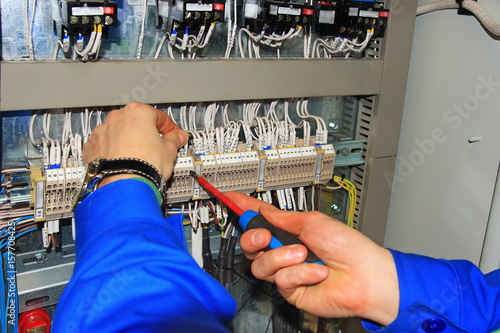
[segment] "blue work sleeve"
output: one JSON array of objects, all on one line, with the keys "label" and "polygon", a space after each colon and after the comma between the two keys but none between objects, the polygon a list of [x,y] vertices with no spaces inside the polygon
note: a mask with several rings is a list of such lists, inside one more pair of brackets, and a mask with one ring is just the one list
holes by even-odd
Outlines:
[{"label": "blue work sleeve", "polygon": [[491,332],[500,328],[500,270],[483,275],[479,269],[469,261],[457,260],[446,261],[413,254],[407,254],[391,250],[397,269],[400,293],[400,304],[398,317],[388,326],[384,328],[368,322],[362,323],[368,332],[392,333],[439,332],[456,333],[454,332],[483,333]]},{"label": "blue work sleeve", "polygon": [[53,322],[53,332],[227,332],[226,327],[234,316],[236,308],[235,300],[216,280],[201,270],[186,250],[183,240],[182,216],[178,215],[164,219],[153,190],[145,183],[135,180],[120,180],[104,186],[93,193],[78,206],[75,213],[76,225],[76,261],[72,278],[65,289],[57,307]]}]

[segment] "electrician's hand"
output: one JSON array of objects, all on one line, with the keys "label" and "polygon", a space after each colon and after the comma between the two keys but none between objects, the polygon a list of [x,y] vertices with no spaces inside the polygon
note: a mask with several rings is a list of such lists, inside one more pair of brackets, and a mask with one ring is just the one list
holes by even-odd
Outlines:
[{"label": "electrician's hand", "polygon": [[276,283],[279,290],[286,300],[301,309],[321,317],[334,318],[352,317],[357,316],[372,320],[382,325],[388,325],[396,318],[399,308],[399,286],[395,263],[390,252],[374,243],[364,235],[340,222],[318,212],[305,213],[282,211],[268,204],[240,193],[230,192],[226,195],[244,210],[253,210],[262,214],[269,222],[282,229],[294,234],[320,258],[325,265],[303,263],[308,252],[303,245],[291,245],[263,252],[271,240],[271,233],[264,229],[255,229],[247,231],[241,236],[240,245],[247,258],[254,260],[252,264],[252,272],[258,278]]},{"label": "electrician's hand", "polygon": [[[188,140],[188,134],[182,130],[169,118],[167,114],[148,105],[135,102],[129,104],[120,110],[113,110],[107,115],[103,124],[98,126],[93,130],[90,138],[83,147],[83,159],[85,164],[99,157],[107,159],[113,158],[134,157],[148,162],[154,166],[168,179],[172,174],[177,152]],[[100,186],[119,179],[137,177],[136,175],[127,175],[123,174],[105,178],[101,183]]]}]

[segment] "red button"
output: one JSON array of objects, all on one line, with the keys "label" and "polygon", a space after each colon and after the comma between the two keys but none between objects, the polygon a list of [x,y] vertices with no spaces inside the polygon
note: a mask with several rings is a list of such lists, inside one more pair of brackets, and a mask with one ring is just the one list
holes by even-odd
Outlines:
[{"label": "red button", "polygon": [[383,17],[388,18],[389,16],[389,12],[387,11],[381,11],[379,14],[380,17]]},{"label": "red button", "polygon": [[224,5],[223,4],[219,4],[218,3],[214,4],[214,10],[220,11],[224,9]]},{"label": "red button", "polygon": [[104,7],[104,14],[111,15],[115,14],[114,13],[114,7]]},{"label": "red button", "polygon": [[304,10],[303,8],[303,14],[306,15],[313,15],[313,9],[309,9],[305,8]]}]

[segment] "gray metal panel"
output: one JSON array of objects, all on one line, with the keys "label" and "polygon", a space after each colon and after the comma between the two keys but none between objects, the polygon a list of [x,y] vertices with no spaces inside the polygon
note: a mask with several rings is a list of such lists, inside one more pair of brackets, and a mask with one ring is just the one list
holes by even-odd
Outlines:
[{"label": "gray metal panel", "polygon": [[393,156],[397,153],[404,102],[411,52],[416,13],[417,1],[405,1],[403,4],[396,0],[394,5],[391,9],[387,34],[383,45],[382,56],[384,60],[384,67],[382,75],[382,82],[381,93],[375,101],[374,110],[374,117],[372,118],[371,137],[375,136],[376,140],[370,140],[368,148],[368,153],[370,157],[378,157]]},{"label": "gray metal panel", "polygon": [[347,60],[311,59],[306,61],[298,59],[265,59],[258,60],[237,59],[233,60],[196,60],[174,61],[167,60],[135,61],[100,61],[96,63],[86,63],[65,61],[53,62],[2,62],[1,67],[1,110],[39,109],[69,107],[117,105],[123,105],[133,100],[148,103],[162,103],[300,97],[355,95],[369,95],[378,94],[381,88],[382,60]]},{"label": "gray metal panel", "polygon": [[403,4],[399,3],[391,7],[391,14],[382,54],[384,61],[381,92],[374,100],[368,143],[365,173],[363,186],[358,229],[380,245],[384,244],[384,240],[391,194],[392,180],[387,181],[387,175],[393,175],[395,166],[408,73],[414,28],[417,1],[408,1]]},{"label": "gray metal panel", "polygon": [[379,245],[384,245],[385,234],[392,184],[388,182],[385,177],[385,172],[393,172],[395,166],[396,156],[382,158],[367,158],[365,162],[365,174],[362,193],[363,197],[361,202],[360,213],[360,219],[358,223],[358,229]]},{"label": "gray metal panel", "polygon": [[[500,52],[500,43],[489,35],[475,18],[456,15],[456,10],[444,10],[418,17],[416,27],[401,136],[385,244],[394,249],[439,258],[468,260],[477,265],[480,259],[500,160],[500,114],[499,110],[500,100],[500,66],[492,66]],[[500,22],[499,0],[485,0],[479,2],[496,22]],[[481,136],[483,140],[469,144],[469,138]],[[474,59],[470,63],[463,59]]]},{"label": "gray metal panel", "polygon": [[[73,271],[74,263],[67,263],[61,265],[53,266],[17,274],[18,293],[19,301],[19,311],[22,312],[42,306],[47,306],[57,304],[62,293],[65,287],[71,278]],[[38,302],[32,301],[33,304],[26,303],[32,300],[39,300]]]}]

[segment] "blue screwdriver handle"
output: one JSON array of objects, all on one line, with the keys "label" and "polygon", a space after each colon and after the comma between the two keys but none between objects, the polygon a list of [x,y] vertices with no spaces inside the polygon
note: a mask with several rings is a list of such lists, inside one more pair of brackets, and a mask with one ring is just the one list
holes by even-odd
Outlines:
[{"label": "blue screwdriver handle", "polygon": [[[306,246],[293,234],[278,228],[269,222],[260,214],[256,212],[251,210],[247,210],[240,216],[239,223],[242,228],[246,231],[251,229],[262,228],[269,230],[272,234],[272,238],[271,242],[266,250],[273,249],[286,245],[299,244]],[[305,263],[311,263],[324,264],[312,251],[308,249],[308,254],[304,262]]]}]

